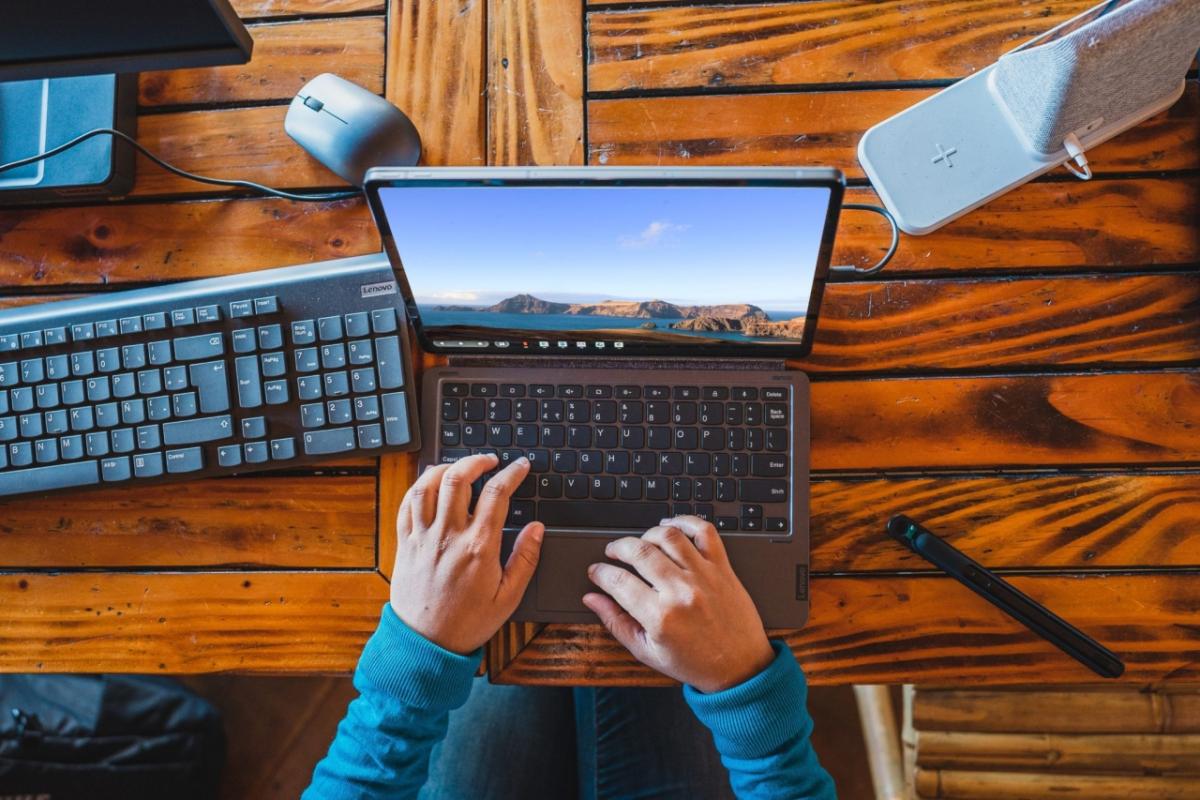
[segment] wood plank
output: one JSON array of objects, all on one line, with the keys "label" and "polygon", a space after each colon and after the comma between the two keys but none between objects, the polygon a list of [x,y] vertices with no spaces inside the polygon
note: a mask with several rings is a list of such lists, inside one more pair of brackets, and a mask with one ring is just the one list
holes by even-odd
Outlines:
[{"label": "wood plank", "polygon": [[304,672],[348,672],[355,666],[365,641],[378,625],[381,609],[387,598],[387,585],[375,571],[356,572],[122,573],[0,574],[0,603],[6,611],[0,621],[0,672],[126,672],[183,673],[231,671],[273,673]]},{"label": "wood plank", "polygon": [[812,469],[818,471],[960,469],[988,467],[1001,468],[1136,464],[1194,464],[1200,462],[1200,377],[1194,372],[1160,373],[840,381],[816,381],[812,387]]},{"label": "wood plank", "polygon": [[[210,177],[253,181],[279,189],[294,189],[319,187],[344,188],[344,182],[309,155],[284,132],[283,124],[287,106],[196,111],[144,116],[139,119],[139,141],[160,158],[183,170]],[[181,178],[158,167],[139,154],[136,166],[136,180],[131,195],[184,194],[226,190]]]},{"label": "wood plank", "polygon": [[[1048,734],[1044,733],[1012,734],[922,731],[917,734],[919,765],[927,769],[983,770],[1022,770],[1061,775],[1075,773],[1179,774],[1200,775],[1200,735],[1116,734]],[[1017,695],[1013,699],[1027,714],[1033,699]],[[1082,715],[1086,720],[1105,722],[1095,708]],[[1031,716],[1040,719],[1046,715],[1039,706],[1039,713]]]},{"label": "wood plank", "polygon": [[[183,279],[210,276],[379,251],[380,243],[368,210],[360,200],[301,204],[262,198],[231,202],[203,201],[147,205],[123,204],[0,211],[0,286],[35,286],[50,292],[63,285],[111,284],[160,278]],[[1029,184],[927,237],[903,237],[898,253],[883,276],[913,272],[1058,271],[1085,266],[1094,269],[1122,269],[1155,265],[1200,263],[1200,229],[1195,224],[1195,208],[1200,207],[1200,178],[1170,180],[1149,179]],[[871,214],[847,212],[842,216],[833,262],[869,265],[880,256],[888,240],[887,225]],[[848,201],[879,202],[870,190],[850,190]]]},{"label": "wood plank", "polygon": [[158,568],[243,565],[259,567],[370,568],[375,565],[375,476],[338,477],[255,477],[215,479],[132,489],[124,488],[38,498],[24,498],[0,504],[0,566],[7,571],[31,568],[89,569],[119,567]]},{"label": "wood plank", "polygon": [[1036,476],[883,478],[868,480],[818,479],[811,484],[811,569],[823,573],[861,573],[873,571],[932,571],[933,567],[886,535],[885,522],[896,514],[906,513],[989,567],[1019,569],[1135,569],[1150,565],[1165,567],[1200,567],[1200,537],[1194,536],[1195,520],[1200,513],[1200,474],[1153,475],[1124,473]]},{"label": "wood plank", "polygon": [[810,374],[847,371],[866,372],[1047,366],[1200,362],[1200,272],[1169,275],[1125,277],[1084,277],[978,281],[918,280],[830,285],[824,295],[812,354],[798,363]]},{"label": "wood plank", "polygon": [[582,4],[568,0],[489,0],[488,11],[487,96],[489,164],[522,165],[578,164],[583,158],[583,107]]},{"label": "wood plank", "polygon": [[384,12],[387,0],[231,0],[231,4],[242,19],[250,19],[288,16],[315,16],[323,14],[341,14],[371,12]]},{"label": "wood plank", "polygon": [[[803,630],[783,632],[812,684],[885,683],[1051,684],[1096,681],[1095,675],[950,578],[897,577],[866,580],[855,578],[819,578],[811,581],[812,605],[810,621]],[[1115,650],[1128,664],[1122,683],[1200,680],[1200,631],[1194,623],[1200,600],[1200,585],[1192,574],[1157,575],[1047,576],[1013,578],[1013,584]],[[505,683],[625,685],[667,685],[667,680],[638,663],[598,625],[548,625],[493,679]]]},{"label": "wood plank", "polygon": [[385,25],[382,16],[260,24],[247,27],[255,42],[249,63],[220,67],[147,72],[139,74],[139,104],[144,107],[196,104],[263,101],[289,99],[309,80],[322,72],[333,72],[376,93],[383,92],[384,43]]},{"label": "wood plank", "polygon": [[1085,797],[1090,800],[1200,800],[1200,785],[1193,776],[1143,776],[1049,775],[1038,773],[1021,773],[918,769],[914,776],[918,798],[938,798],[944,800],[1051,800],[1065,796]]},{"label": "wood plank", "polygon": [[198,201],[156,204],[123,204],[0,211],[0,286],[36,287],[47,292],[66,285],[107,285],[165,279],[186,280],[377,252],[382,244],[364,201],[356,198],[328,203],[297,203],[282,200],[246,199],[234,201]]},{"label": "wood plank", "polygon": [[[972,687],[919,689],[913,703],[913,725],[919,731],[965,731],[995,733],[1074,734],[1158,734],[1163,735],[1200,734],[1200,694],[1195,687],[1179,685],[1137,689],[1109,683],[1103,686],[1083,687],[1070,691],[1023,689],[1013,691],[976,689]],[[1030,715],[1029,708],[1037,708],[1039,713]]]},{"label": "wood plank", "polygon": [[[1031,183],[1009,193],[932,234],[919,237],[902,236],[899,250],[883,274],[892,277],[906,272],[1065,271],[1084,269],[1144,269],[1159,265],[1200,265],[1200,226],[1196,226],[1196,209],[1200,207],[1200,178],[1188,177],[1171,180],[1100,180],[1088,182]],[[887,223],[872,213],[845,212],[841,219],[832,263],[870,266],[882,256],[891,237]],[[847,193],[847,202],[880,203],[874,191],[855,188]]]},{"label": "wood plank", "polygon": [[407,113],[420,132],[422,143],[422,163],[430,165],[481,165],[485,163],[486,120],[483,100],[485,89],[485,31],[486,3],[470,0],[430,3],[419,0],[396,0],[390,5],[389,24],[391,32],[387,42],[387,98]]},{"label": "wood plank", "polygon": [[1006,3],[978,0],[881,0],[869,3],[837,0],[754,5],[703,5],[593,12],[588,15],[589,45],[588,90],[609,91],[918,80],[943,80],[967,76],[987,66],[1006,51],[1094,5],[1093,0],[1018,0]]},{"label": "wood plank", "polygon": [[[893,89],[878,91],[841,91],[593,100],[588,103],[588,162],[611,165],[677,164],[714,165],[820,165],[840,168],[851,178],[865,178],[857,157],[857,144],[865,130],[935,93],[929,89]],[[1190,80],[1183,98],[1171,108],[1088,153],[1096,174],[1193,169],[1200,167],[1200,82]]]}]

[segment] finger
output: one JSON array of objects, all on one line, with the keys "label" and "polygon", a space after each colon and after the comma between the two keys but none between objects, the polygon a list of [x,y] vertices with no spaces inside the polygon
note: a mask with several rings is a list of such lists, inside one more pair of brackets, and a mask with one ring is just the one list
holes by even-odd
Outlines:
[{"label": "finger", "polygon": [[657,545],[649,541],[644,537],[625,537],[610,542],[606,545],[605,554],[610,558],[626,563],[633,567],[642,578],[652,586],[659,589],[663,588],[679,577],[681,571],[679,566],[660,550]]},{"label": "finger", "polygon": [[647,531],[642,538],[655,544],[675,563],[685,570],[693,567],[702,558],[694,543],[675,526],[657,526]]},{"label": "finger", "polygon": [[490,454],[478,454],[458,460],[443,474],[438,494],[437,509],[437,517],[442,522],[445,529],[457,531],[461,530],[466,526],[468,508],[470,504],[472,483],[488,471],[494,468],[498,461],[497,456]]},{"label": "finger", "polygon": [[610,597],[597,593],[586,593],[582,599],[583,604],[596,614],[606,628],[623,646],[640,659],[640,654],[644,648],[645,631],[641,624],[622,608]]},{"label": "finger", "polygon": [[432,525],[436,512],[436,507],[440,483],[444,474],[450,465],[437,465],[427,469],[418,479],[406,494],[404,502],[409,503],[411,512],[413,532],[422,531]]},{"label": "finger", "polygon": [[497,595],[502,604],[510,608],[509,613],[517,607],[533,576],[540,558],[540,554],[545,531],[544,525],[539,522],[531,522],[524,527],[515,540],[513,549],[506,562]]},{"label": "finger", "polygon": [[603,563],[595,563],[588,567],[588,578],[610,596],[623,608],[641,623],[652,613],[657,604],[657,593],[633,572],[611,564]]},{"label": "finger", "polygon": [[507,517],[511,496],[529,473],[530,463],[527,458],[521,457],[511,463],[487,481],[483,488],[472,519],[483,534],[492,533],[497,547],[499,546],[500,534]]},{"label": "finger", "polygon": [[724,563],[728,563],[727,555],[723,541],[712,524],[696,516],[685,515],[669,519],[662,520],[662,524],[677,528],[691,539],[700,553],[711,560]]}]

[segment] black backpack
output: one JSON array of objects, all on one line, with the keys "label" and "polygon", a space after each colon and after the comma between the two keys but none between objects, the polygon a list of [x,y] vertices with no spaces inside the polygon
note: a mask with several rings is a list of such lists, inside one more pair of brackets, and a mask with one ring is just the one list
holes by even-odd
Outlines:
[{"label": "black backpack", "polygon": [[153,676],[98,675],[1,675],[0,680],[0,800],[213,800],[224,759],[224,738],[220,716],[211,704],[170,679]]}]

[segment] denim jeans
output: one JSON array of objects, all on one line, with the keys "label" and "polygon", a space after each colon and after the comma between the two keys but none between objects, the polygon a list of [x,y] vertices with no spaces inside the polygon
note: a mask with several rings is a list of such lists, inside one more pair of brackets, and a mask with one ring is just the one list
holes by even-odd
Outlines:
[{"label": "denim jeans", "polygon": [[433,750],[428,781],[419,800],[632,800],[637,798],[709,800],[733,799],[727,774],[712,743],[711,734],[695,719],[678,688],[613,688],[583,689],[499,686],[477,678],[466,705],[451,714],[447,737]]}]

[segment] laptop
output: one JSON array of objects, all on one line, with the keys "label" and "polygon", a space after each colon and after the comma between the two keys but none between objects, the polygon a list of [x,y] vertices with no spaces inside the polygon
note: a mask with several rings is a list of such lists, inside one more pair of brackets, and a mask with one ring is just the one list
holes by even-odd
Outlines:
[{"label": "laptop", "polygon": [[595,621],[580,599],[590,589],[586,565],[604,559],[604,546],[615,537],[639,535],[669,515],[694,514],[710,520],[722,534],[730,559],[769,627],[799,627],[807,619],[809,564],[809,384],[803,373],[785,369],[785,359],[804,356],[811,347],[844,187],[843,175],[831,169],[757,168],[549,168],[375,168],[366,175],[366,192],[397,281],[377,291],[399,292],[422,347],[448,357],[448,365],[425,371],[420,388],[421,469],[485,451],[498,455],[502,465],[526,455],[533,469],[512,500],[505,532],[505,556],[523,525],[539,519],[547,528],[540,564],[514,620],[549,622]]}]

